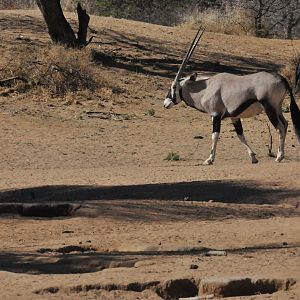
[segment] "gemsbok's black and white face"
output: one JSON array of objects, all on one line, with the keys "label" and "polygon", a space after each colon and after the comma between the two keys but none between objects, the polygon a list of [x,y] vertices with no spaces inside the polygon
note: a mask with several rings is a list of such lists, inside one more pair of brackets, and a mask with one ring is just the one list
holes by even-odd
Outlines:
[{"label": "gemsbok's black and white face", "polygon": [[178,90],[180,87],[180,86],[179,82],[173,81],[173,82],[165,100],[164,101],[164,107],[168,109],[172,108],[175,105],[179,104],[181,101],[180,97],[178,97]]}]

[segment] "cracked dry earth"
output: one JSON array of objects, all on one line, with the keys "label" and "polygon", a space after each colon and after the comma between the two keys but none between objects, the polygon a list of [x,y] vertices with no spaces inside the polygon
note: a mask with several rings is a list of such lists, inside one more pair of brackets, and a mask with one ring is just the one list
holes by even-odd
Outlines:
[{"label": "cracked dry earth", "polygon": [[[35,99],[13,96],[0,98],[0,213],[0,299],[7,299],[173,299],[193,297],[216,299],[225,296],[229,299],[300,299],[299,283],[300,273],[300,152],[292,130],[288,131],[285,161],[279,164],[267,155],[268,132],[264,115],[244,122],[247,138],[257,153],[259,164],[252,166],[246,152],[235,136],[230,123],[224,122],[215,165],[209,167],[200,165],[209,153],[211,130],[208,117],[181,106],[171,111],[163,111],[162,100],[170,80],[162,79],[162,86],[153,86],[154,81],[147,75],[111,67],[100,66],[103,72],[113,73],[121,79],[135,77],[135,87],[127,86],[128,92],[135,96],[136,89],[145,89],[155,95],[150,99],[140,99],[121,108],[113,107],[116,114],[135,114],[135,119],[76,118],[84,108],[75,104],[68,106],[50,102],[41,104]],[[284,46],[288,50],[288,42],[229,37],[239,48],[242,44],[239,39],[252,40],[251,45],[261,57],[278,62],[287,51],[279,51]],[[125,39],[127,30],[143,39],[143,33],[136,28],[133,22],[94,17],[92,25],[100,30],[106,26],[122,32]],[[184,29],[164,28],[143,24],[149,39],[157,40],[167,31],[185,38]],[[17,19],[31,18],[31,22],[41,22],[37,12],[19,12]],[[173,162],[163,160],[171,150],[178,152],[183,160]],[[34,30],[26,33],[29,37],[47,39],[47,34],[34,36]],[[6,40],[12,39],[13,32],[5,30],[1,33]],[[155,108],[155,117],[145,115],[145,109]],[[216,35],[226,49],[227,37]],[[5,20],[16,20],[8,12]],[[208,34],[209,47],[213,37]],[[265,43],[271,43],[267,49]]]}]

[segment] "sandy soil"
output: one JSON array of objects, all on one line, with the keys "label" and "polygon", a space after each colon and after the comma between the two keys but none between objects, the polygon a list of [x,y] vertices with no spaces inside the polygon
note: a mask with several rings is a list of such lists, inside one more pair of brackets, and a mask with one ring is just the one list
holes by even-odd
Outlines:
[{"label": "sandy soil", "polygon": [[[113,53],[118,58],[115,65],[98,64],[97,68],[108,76],[113,76],[126,91],[102,107],[93,99],[67,105],[59,99],[40,101],[35,94],[12,94],[7,97],[0,97],[0,209],[7,203],[19,203],[27,205],[69,203],[82,205],[72,216],[53,218],[25,217],[15,214],[0,214],[0,299],[161,299],[155,288],[171,280],[186,279],[196,282],[209,277],[243,277],[267,279],[284,279],[293,278],[298,282],[289,290],[263,295],[253,295],[235,299],[300,299],[299,283],[300,277],[300,151],[290,124],[286,145],[286,159],[278,165],[268,154],[269,134],[266,117],[262,115],[243,122],[247,137],[257,154],[260,164],[252,165],[245,150],[238,140],[229,121],[224,120],[215,165],[209,167],[200,165],[209,155],[211,128],[209,117],[181,105],[169,111],[162,109],[162,102],[186,45],[195,32],[116,19],[93,17],[90,26],[97,31],[94,48],[102,53]],[[199,69],[207,73],[222,71],[246,72],[280,69],[293,55],[293,46],[287,41],[228,36],[207,33],[190,69]],[[27,42],[16,38],[22,34],[38,47],[43,47],[49,43],[45,28],[37,11],[1,12],[0,52]],[[180,161],[166,161],[166,157],[172,150],[181,156]],[[227,255],[208,255],[208,250],[223,250]],[[277,137],[275,130],[271,129],[275,144],[277,148]],[[154,109],[155,116],[147,115],[148,109]],[[294,46],[300,50],[300,43],[296,41]],[[291,124],[289,113],[284,114]]]}]

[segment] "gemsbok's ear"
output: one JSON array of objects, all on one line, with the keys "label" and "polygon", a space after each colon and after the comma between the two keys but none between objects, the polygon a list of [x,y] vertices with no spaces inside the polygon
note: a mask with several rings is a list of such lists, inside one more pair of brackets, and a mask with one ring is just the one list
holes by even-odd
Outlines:
[{"label": "gemsbok's ear", "polygon": [[191,75],[190,78],[191,81],[196,81],[197,77],[197,73],[195,73]]}]

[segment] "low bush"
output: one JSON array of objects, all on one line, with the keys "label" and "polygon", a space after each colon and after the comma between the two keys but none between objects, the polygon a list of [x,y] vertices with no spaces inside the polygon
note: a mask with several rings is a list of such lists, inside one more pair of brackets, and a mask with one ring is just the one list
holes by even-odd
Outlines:
[{"label": "low bush", "polygon": [[146,115],[151,117],[155,117],[155,113],[156,113],[154,109],[152,108],[150,109],[148,109],[145,114]]},{"label": "low bush", "polygon": [[6,57],[2,58],[6,61],[6,66],[1,71],[1,78],[17,77],[25,80],[16,80],[14,87],[17,92],[23,92],[27,90],[41,89],[52,96],[63,96],[70,93],[86,91],[93,92],[97,90],[106,90],[108,89],[112,91],[117,90],[109,80],[103,78],[100,73],[96,73],[91,61],[91,51],[88,49],[67,49],[61,46],[53,46],[42,49],[22,46],[10,49],[7,53]]}]

